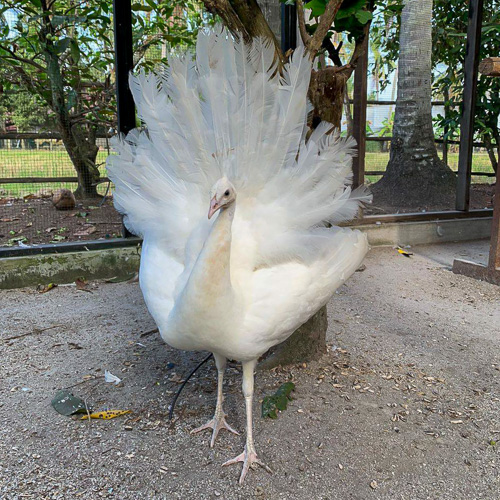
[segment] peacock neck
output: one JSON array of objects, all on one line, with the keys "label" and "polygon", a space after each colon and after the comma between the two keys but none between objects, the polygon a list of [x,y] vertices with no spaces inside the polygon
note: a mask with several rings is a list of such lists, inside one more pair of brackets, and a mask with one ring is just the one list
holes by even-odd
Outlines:
[{"label": "peacock neck", "polygon": [[235,201],[228,206],[222,209],[214,222],[210,233],[200,254],[192,274],[190,281],[194,278],[193,283],[197,283],[198,290],[208,294],[212,297],[221,299],[232,292],[230,268],[231,247],[232,233],[232,224],[235,212]]}]

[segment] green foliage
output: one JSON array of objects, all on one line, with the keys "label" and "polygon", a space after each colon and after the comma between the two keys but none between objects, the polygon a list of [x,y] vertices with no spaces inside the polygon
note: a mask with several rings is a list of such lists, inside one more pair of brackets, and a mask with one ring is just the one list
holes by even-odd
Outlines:
[{"label": "green foliage", "polygon": [[[57,113],[61,112],[54,94],[55,88],[62,86],[65,111],[70,115],[78,115],[80,121],[109,124],[114,109],[113,68],[114,62],[112,12],[112,0],[102,0],[75,2],[68,0],[57,0],[50,2],[43,0],[5,0],[0,8],[0,85],[5,89],[24,90],[40,98]],[[203,21],[202,14],[196,3],[183,0],[157,2],[146,0],[133,3],[133,29],[134,61],[141,66],[152,67],[162,60],[162,46],[192,45],[194,41],[194,31]]]},{"label": "green foliage", "polygon": [[278,411],[282,411],[286,410],[288,402],[291,398],[291,392],[295,389],[295,385],[291,382],[288,382],[281,385],[274,395],[265,397],[262,402],[262,418],[268,417],[272,419],[276,419],[277,417]]},{"label": "green foliage", "polygon": [[[442,95],[447,91],[450,97],[450,101],[461,102],[463,93],[464,71],[463,61],[465,57],[468,10],[463,3],[436,0],[434,5],[433,32],[433,60],[436,76],[434,83],[435,94]],[[476,116],[474,125],[475,139],[496,145],[497,151],[497,162],[500,151],[500,138],[498,130],[498,122],[500,114],[500,79],[480,75],[477,84]],[[479,58],[497,57],[500,52],[500,0],[485,0],[481,34],[480,53]],[[448,130],[446,137],[451,138],[459,136],[460,115],[461,109],[457,106],[451,106],[447,116],[438,116],[437,125]],[[489,148],[493,155],[493,146]]]},{"label": "green foliage", "polygon": [[34,96],[25,92],[0,93],[0,131],[5,131],[6,127],[10,125],[16,125],[18,132],[28,132],[38,129],[54,129],[54,124],[53,117],[50,116],[44,103],[39,96]]},{"label": "green foliage", "polygon": [[[98,150],[96,143],[96,133],[115,125],[114,54],[113,39],[112,0],[75,1],[71,0],[4,0],[0,7],[0,91],[7,90],[16,93],[27,93],[37,98],[37,104],[51,110],[56,128],[62,135],[64,143],[80,179],[86,184],[79,186],[80,196],[94,196],[99,172],[95,163]],[[133,3],[132,10],[134,63],[139,66],[150,68],[156,65],[172,47],[180,45],[188,46],[194,44],[196,30],[203,21],[201,10],[194,1],[180,0],[167,1],[139,0]],[[27,124],[33,114],[15,115],[11,112],[9,120],[15,116],[18,129],[29,130]],[[31,127],[39,126],[35,121]]]},{"label": "green foliage", "polygon": [[[464,80],[463,63],[465,58],[468,4],[457,0],[434,0],[433,9],[432,29],[433,45],[432,53],[433,73],[433,92],[435,97],[441,99],[448,92],[451,106],[447,117],[439,116],[434,120],[438,130],[447,130],[446,138],[457,138],[459,134],[461,108],[451,104],[462,101]],[[391,9],[386,9],[384,15],[375,15],[371,28],[371,35],[375,48],[375,70],[380,77],[382,90],[389,84],[389,76],[396,68],[399,50],[400,10],[396,9],[391,15]],[[474,127],[476,140],[490,142],[500,148],[498,128],[498,121],[500,113],[500,78],[478,76],[476,115]],[[488,57],[497,57],[500,52],[500,0],[485,0],[480,48],[480,59]]]}]

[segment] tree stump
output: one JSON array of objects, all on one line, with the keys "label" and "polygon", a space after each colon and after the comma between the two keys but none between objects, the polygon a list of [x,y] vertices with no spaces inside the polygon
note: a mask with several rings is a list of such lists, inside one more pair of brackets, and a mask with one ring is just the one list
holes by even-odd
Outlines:
[{"label": "tree stump", "polygon": [[326,307],[325,305],[312,317],[304,324],[300,327],[284,342],[270,349],[264,356],[258,367],[260,369],[270,369],[280,365],[285,365],[296,364],[316,359],[326,351],[326,334],[328,325]]}]

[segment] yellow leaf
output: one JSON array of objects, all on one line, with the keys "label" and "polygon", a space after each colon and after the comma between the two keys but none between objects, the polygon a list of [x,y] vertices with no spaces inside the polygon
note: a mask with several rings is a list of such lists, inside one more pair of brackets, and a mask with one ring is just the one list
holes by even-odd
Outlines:
[{"label": "yellow leaf", "polygon": [[85,415],[80,418],[83,419],[88,419],[89,417],[92,419],[110,419],[121,416],[125,414],[131,413],[131,410],[108,410],[106,411],[94,412],[89,415]]},{"label": "yellow leaf", "polygon": [[399,247],[398,246],[397,251],[404,256],[409,258],[413,253],[407,251]]}]

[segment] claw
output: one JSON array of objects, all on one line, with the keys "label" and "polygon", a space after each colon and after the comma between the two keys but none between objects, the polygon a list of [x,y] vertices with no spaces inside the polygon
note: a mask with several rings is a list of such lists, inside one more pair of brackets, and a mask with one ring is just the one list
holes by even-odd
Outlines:
[{"label": "claw", "polygon": [[225,462],[223,465],[224,466],[235,464],[239,462],[243,462],[243,467],[239,481],[239,485],[243,484],[244,480],[249,469],[254,463],[260,466],[265,469],[268,473],[272,473],[272,470],[264,463],[258,458],[256,452],[253,450],[247,453],[247,445],[244,450],[241,454],[236,457]]},{"label": "claw", "polygon": [[213,418],[205,424],[191,431],[191,435],[197,433],[207,429],[213,429],[212,438],[211,437],[210,447],[213,448],[217,437],[220,430],[225,429],[234,434],[239,435],[239,432],[233,428],[226,422],[225,415],[223,414],[219,416],[216,414]]}]

